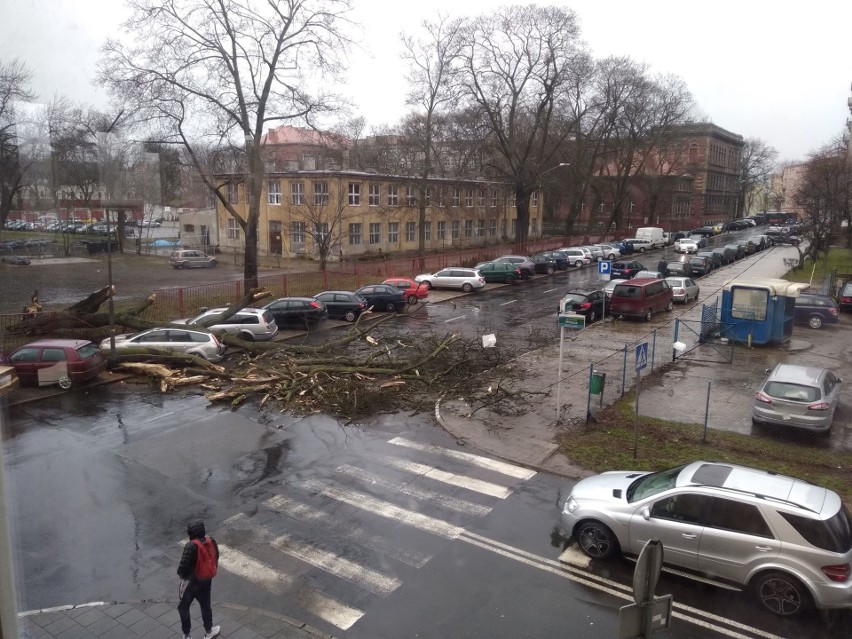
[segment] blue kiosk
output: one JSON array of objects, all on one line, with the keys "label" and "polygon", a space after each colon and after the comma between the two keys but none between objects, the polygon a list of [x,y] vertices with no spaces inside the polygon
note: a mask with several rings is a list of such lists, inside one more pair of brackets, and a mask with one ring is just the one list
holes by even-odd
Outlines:
[{"label": "blue kiosk", "polygon": [[779,279],[765,278],[731,280],[724,285],[722,297],[721,321],[724,328],[723,335],[737,342],[745,342],[749,344],[781,344],[792,336],[795,305],[795,299],[808,285],[804,283],[794,283]]}]

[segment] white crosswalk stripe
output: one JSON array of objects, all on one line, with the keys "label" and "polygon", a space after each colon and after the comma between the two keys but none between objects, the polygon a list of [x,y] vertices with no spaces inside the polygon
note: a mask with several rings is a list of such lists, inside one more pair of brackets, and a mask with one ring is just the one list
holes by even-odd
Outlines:
[{"label": "white crosswalk stripe", "polygon": [[468,463],[475,466],[495,471],[502,474],[520,479],[527,480],[535,476],[536,471],[505,462],[461,451],[454,450],[443,447],[415,442],[403,437],[396,437],[388,441],[388,443],[414,450],[435,454],[452,459]]},{"label": "white crosswalk stripe", "polygon": [[441,482],[502,499],[508,497],[512,491],[508,488],[489,482],[441,470],[427,465],[400,459],[392,459],[387,462],[395,468],[426,477]]},{"label": "white crosswalk stripe", "polygon": [[380,596],[386,596],[402,584],[399,580],[334,553],[310,544],[302,542],[287,534],[272,535],[266,527],[255,524],[245,514],[238,514],[225,522],[237,528],[251,530],[273,547],[293,557],[357,585]]},{"label": "white crosswalk stripe", "polygon": [[401,549],[396,547],[387,540],[364,528],[351,520],[342,521],[328,513],[283,495],[277,495],[263,502],[266,507],[300,521],[321,525],[322,529],[334,535],[348,539],[361,546],[370,549],[408,565],[416,568],[420,568],[431,559],[432,555],[421,552],[416,549]]},{"label": "white crosswalk stripe", "polygon": [[412,486],[408,483],[389,480],[374,473],[347,465],[343,465],[336,470],[341,473],[370,484],[380,486],[394,492],[407,495],[423,501],[427,501],[459,512],[466,513],[481,517],[489,513],[493,508],[431,490]]}]

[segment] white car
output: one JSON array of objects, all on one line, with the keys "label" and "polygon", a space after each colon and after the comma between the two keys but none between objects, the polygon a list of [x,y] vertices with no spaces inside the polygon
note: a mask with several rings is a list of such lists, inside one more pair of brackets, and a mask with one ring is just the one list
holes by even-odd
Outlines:
[{"label": "white car", "polygon": [[673,294],[673,300],[676,302],[682,302],[686,305],[691,300],[697,299],[700,293],[700,289],[697,283],[689,277],[673,277],[665,278],[672,288]]},{"label": "white car", "polygon": [[662,272],[654,270],[641,270],[634,275],[633,279],[663,279],[666,277]]},{"label": "white car", "polygon": [[443,288],[460,289],[467,293],[471,292],[476,289],[481,289],[485,287],[486,283],[484,278],[480,272],[474,268],[460,267],[448,267],[436,273],[430,274],[423,274],[415,276],[415,282],[424,284],[427,289],[438,288]]},{"label": "white car", "polygon": [[609,244],[597,244],[593,245],[599,248],[603,251],[604,259],[611,261],[618,259],[622,255],[619,249]]},{"label": "white car", "polygon": [[[115,347],[117,351],[121,351],[133,348],[148,348],[158,350],[196,355],[212,362],[217,362],[221,360],[227,348],[211,333],[176,327],[160,327],[146,330],[136,334],[121,334],[115,336]],[[110,339],[106,338],[100,344],[101,350],[106,351],[110,350]]]},{"label": "white car", "polygon": [[697,253],[699,249],[698,243],[693,240],[685,238],[680,239],[675,241],[674,246],[675,252],[687,254],[692,253]]}]

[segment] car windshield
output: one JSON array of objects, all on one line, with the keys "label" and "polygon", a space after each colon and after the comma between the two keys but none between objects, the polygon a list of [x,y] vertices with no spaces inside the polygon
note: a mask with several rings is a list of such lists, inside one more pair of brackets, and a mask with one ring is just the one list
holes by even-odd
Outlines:
[{"label": "car windshield", "polygon": [[642,476],[630,484],[626,492],[626,496],[628,503],[632,503],[660,493],[675,487],[677,478],[679,474],[685,465],[670,469]]}]

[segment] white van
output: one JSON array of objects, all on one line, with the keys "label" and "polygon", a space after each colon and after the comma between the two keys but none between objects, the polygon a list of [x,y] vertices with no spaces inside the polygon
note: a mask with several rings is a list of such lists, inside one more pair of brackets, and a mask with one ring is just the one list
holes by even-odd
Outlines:
[{"label": "white van", "polygon": [[665,245],[664,232],[662,228],[658,227],[643,227],[637,229],[635,236],[638,239],[642,239],[646,240],[651,244],[651,248],[663,248]]}]

